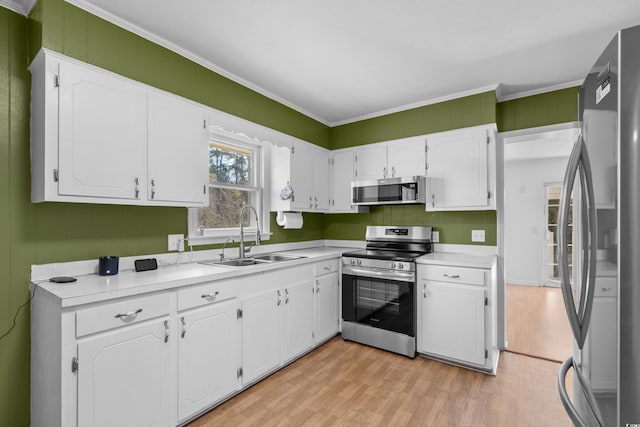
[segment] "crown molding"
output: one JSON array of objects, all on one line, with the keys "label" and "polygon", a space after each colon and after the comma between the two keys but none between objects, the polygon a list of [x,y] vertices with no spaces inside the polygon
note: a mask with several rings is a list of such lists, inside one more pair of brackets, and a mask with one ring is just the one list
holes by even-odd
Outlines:
[{"label": "crown molding", "polygon": [[482,93],[490,91],[495,91],[499,88],[499,84],[493,84],[444,96],[416,102],[399,106],[384,110],[339,121],[330,123],[329,126],[333,127],[382,116],[424,106],[435,104],[451,100]]},{"label": "crown molding", "polygon": [[547,86],[531,90],[501,96],[499,91],[498,102],[503,102],[526,97],[554,91],[582,85],[585,79],[581,79],[549,86]]},{"label": "crown molding", "polygon": [[186,49],[134,24],[88,2],[84,0],[65,0],[66,2],[86,11],[128,31],[133,33],[182,56],[243,86],[248,88],[292,109],[323,124],[330,126],[328,121],[284,99],[249,81],[242,78],[219,66]]},{"label": "crown molding", "polygon": [[0,0],[0,6],[4,7],[15,12],[20,14],[24,16],[28,16],[28,15],[36,4],[37,0]]}]

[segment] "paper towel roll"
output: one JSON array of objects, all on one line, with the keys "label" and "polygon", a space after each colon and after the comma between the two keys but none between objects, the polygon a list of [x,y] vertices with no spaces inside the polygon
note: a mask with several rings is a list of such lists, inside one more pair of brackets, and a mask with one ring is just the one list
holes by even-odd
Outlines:
[{"label": "paper towel roll", "polygon": [[276,219],[277,224],[281,226],[286,229],[301,229],[303,225],[302,213],[298,212],[278,212]]}]

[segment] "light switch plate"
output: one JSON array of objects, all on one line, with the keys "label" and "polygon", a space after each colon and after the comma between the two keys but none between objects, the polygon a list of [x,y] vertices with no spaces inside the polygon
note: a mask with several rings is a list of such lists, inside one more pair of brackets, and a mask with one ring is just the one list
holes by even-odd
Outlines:
[{"label": "light switch plate", "polygon": [[437,231],[432,231],[432,242],[434,243],[438,243],[439,241],[439,232]]},{"label": "light switch plate", "polygon": [[472,233],[471,238],[472,242],[485,242],[485,230],[472,230]]},{"label": "light switch plate", "polygon": [[184,250],[184,234],[171,234],[169,235],[168,236],[168,251],[174,251],[183,252]]}]

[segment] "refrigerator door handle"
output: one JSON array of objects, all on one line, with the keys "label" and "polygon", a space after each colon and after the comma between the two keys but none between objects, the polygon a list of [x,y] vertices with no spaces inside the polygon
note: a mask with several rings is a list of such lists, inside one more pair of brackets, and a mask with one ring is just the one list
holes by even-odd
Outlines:
[{"label": "refrigerator door handle", "polygon": [[578,173],[583,141],[580,135],[572,150],[565,173],[560,201],[559,214],[558,241],[558,261],[560,280],[560,285],[566,312],[574,337],[580,348],[582,348],[581,337],[582,335],[580,323],[572,292],[568,261],[569,256],[568,251],[568,244],[566,240],[568,229],[568,219],[571,196],[575,178]]},{"label": "refrigerator door handle", "polygon": [[600,412],[594,396],[580,370],[575,364],[573,357],[570,357],[562,363],[558,376],[558,389],[561,401],[573,423],[578,427],[590,427],[579,412],[570,399],[566,387],[566,376],[570,368],[573,367],[575,376],[578,380],[573,387],[579,387],[583,394],[587,403],[588,407],[592,414],[596,422],[596,426],[600,427],[604,427],[602,416]]},{"label": "refrigerator door handle", "polygon": [[596,269],[597,239],[597,229],[596,206],[592,173],[587,147],[583,140],[581,151],[581,159],[580,166],[582,187],[585,188],[587,211],[585,215],[587,219],[586,227],[584,227],[587,238],[583,245],[584,256],[586,265],[583,265],[585,279],[582,283],[582,290],[580,298],[580,306],[578,315],[581,327],[581,341],[583,345],[586,340],[587,334],[590,324],[595,287]]},{"label": "refrigerator door handle", "polygon": [[[596,250],[597,228],[595,202],[591,167],[586,145],[581,134],[573,147],[564,179],[559,212],[558,249],[558,261],[563,299],[571,328],[578,347],[582,350],[587,334],[591,316],[595,284]],[[581,267],[579,301],[577,309],[571,288],[571,281],[569,269],[569,253],[567,240],[568,230],[568,220],[571,196],[575,179],[578,174],[581,184],[581,201],[582,205],[581,214],[583,221],[582,252],[583,262]]]}]

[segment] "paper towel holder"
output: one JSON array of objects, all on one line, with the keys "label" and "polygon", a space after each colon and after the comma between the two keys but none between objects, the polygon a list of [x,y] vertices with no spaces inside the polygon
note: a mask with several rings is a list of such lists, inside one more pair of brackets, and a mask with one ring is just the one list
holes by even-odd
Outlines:
[{"label": "paper towel holder", "polygon": [[277,211],[276,219],[276,223],[280,226],[284,227],[284,219],[285,221],[284,214],[287,213],[297,213],[301,215],[299,216],[302,216],[302,212],[290,211]]}]

